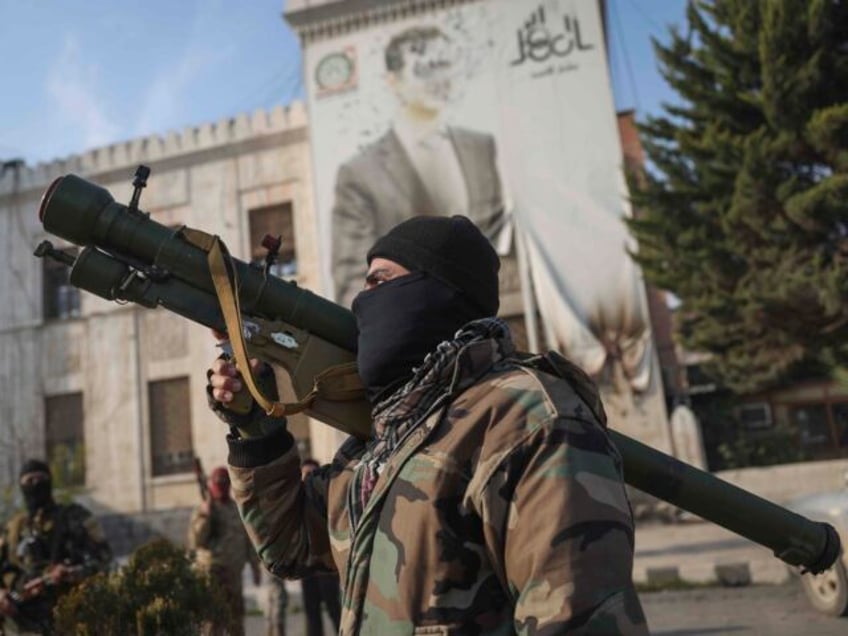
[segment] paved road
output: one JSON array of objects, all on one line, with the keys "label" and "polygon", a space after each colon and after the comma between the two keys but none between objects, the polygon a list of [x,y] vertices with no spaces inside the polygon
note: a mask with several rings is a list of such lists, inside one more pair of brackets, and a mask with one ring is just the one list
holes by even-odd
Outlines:
[{"label": "paved road", "polygon": [[753,583],[784,584],[789,578],[789,569],[767,549],[712,523],[696,521],[676,524],[637,524],[635,539],[634,580],[638,582],[647,582],[651,570],[675,567],[683,581],[702,583],[717,580],[716,566],[731,564],[747,564]]},{"label": "paved road", "polygon": [[[286,636],[305,636],[306,632],[305,619],[304,615],[298,607],[294,613],[290,612],[287,616],[286,623]],[[245,636],[266,636],[267,632],[267,626],[266,619],[262,616],[247,616],[245,624]],[[325,614],[324,631],[325,636],[331,636],[335,633],[332,624]]]},{"label": "paved road", "polygon": [[[684,591],[670,591],[640,594],[653,636],[845,636],[848,632],[848,618],[832,618],[816,612],[809,605],[799,585],[792,583],[780,585],[759,585],[735,588],[706,588]],[[287,636],[301,636],[305,634],[304,618],[297,605],[299,599],[293,599],[296,611],[287,617]],[[264,617],[252,616],[246,620],[246,636],[265,636]],[[333,633],[327,620],[325,634]]]},{"label": "paved road", "polygon": [[[245,595],[247,606],[254,608],[252,615],[247,615],[245,623],[245,636],[266,636],[268,627],[265,616],[259,612],[267,611],[268,591],[267,583],[258,588],[252,585],[252,581],[245,581]],[[286,617],[286,636],[305,636],[306,632],[305,617],[303,613],[299,582],[287,581],[286,585],[289,595],[289,610]],[[324,617],[324,635],[329,636],[335,633],[333,626],[325,612]]]},{"label": "paved road", "polygon": [[792,582],[784,585],[759,585],[735,588],[707,588],[685,591],[642,593],[641,598],[653,636],[681,636],[710,635],[744,636],[751,635],[774,636],[845,636],[848,632],[848,618],[831,618],[811,609],[799,585]]}]

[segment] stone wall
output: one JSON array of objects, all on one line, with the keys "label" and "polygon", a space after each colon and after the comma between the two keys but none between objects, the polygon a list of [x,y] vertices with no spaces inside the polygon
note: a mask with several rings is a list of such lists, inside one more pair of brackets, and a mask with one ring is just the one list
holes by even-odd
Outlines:
[{"label": "stone wall", "polygon": [[103,515],[98,517],[107,540],[111,546],[114,557],[119,558],[126,557],[139,547],[154,539],[163,538],[179,546],[186,547],[188,526],[193,508],[183,507],[132,515],[116,514]]},{"label": "stone wall", "polygon": [[[824,461],[808,462],[748,468],[714,472],[714,476],[760,497],[779,505],[787,505],[794,499],[824,492],[848,492],[848,458]],[[639,521],[651,520],[674,521],[680,518],[680,509],[632,487],[627,488],[635,518]]]},{"label": "stone wall", "polygon": [[821,492],[842,490],[846,488],[846,474],[848,474],[848,459],[808,462],[720,471],[715,476],[776,503],[784,504],[794,498]]},{"label": "stone wall", "polygon": [[149,165],[153,170],[139,207],[166,226],[183,224],[219,234],[237,258],[250,257],[248,212],[253,208],[289,202],[293,204],[299,270],[296,283],[319,292],[318,246],[312,201],[311,161],[304,106],[298,103],[169,133],[115,144],[56,161],[8,172],[0,182],[0,379],[5,387],[0,399],[0,480],[14,484],[22,457],[45,455],[44,397],[72,392],[83,393],[86,470],[85,493],[93,508],[119,514],[160,511],[195,505],[198,497],[193,474],[151,475],[148,382],[179,377],[189,378],[192,444],[207,470],[226,462],[225,427],[207,411],[205,392],[205,371],[217,353],[208,330],[166,312],[110,303],[83,292],[79,316],[45,321],[42,316],[42,262],[31,255],[36,244],[47,238],[62,248],[66,243],[45,233],[36,215],[41,194],[55,178],[73,172],[108,189],[118,202],[129,202],[132,178],[138,163]]},{"label": "stone wall", "polygon": [[[133,168],[140,163],[157,166],[162,173],[181,163],[183,167],[201,164],[222,152],[230,156],[248,153],[260,146],[279,147],[279,140],[267,138],[282,132],[299,133],[301,137],[306,130],[307,119],[304,105],[298,101],[288,107],[278,106],[269,111],[261,110],[218,121],[185,128],[182,132],[171,131],[163,135],[152,135],[93,149],[61,159],[32,166],[25,166],[18,172],[17,189],[13,175],[7,174],[0,183],[0,201],[8,205],[8,199],[17,190],[19,196],[31,201],[33,192],[39,196],[52,180],[67,173],[83,175],[101,183],[122,179],[125,173],[116,171],[126,168]],[[266,137],[266,143],[256,143]]]}]

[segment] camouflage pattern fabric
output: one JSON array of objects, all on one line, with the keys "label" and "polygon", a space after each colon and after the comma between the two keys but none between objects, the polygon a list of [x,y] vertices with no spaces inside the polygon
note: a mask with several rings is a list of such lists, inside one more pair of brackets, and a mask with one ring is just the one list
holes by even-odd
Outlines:
[{"label": "camouflage pattern fabric", "polygon": [[216,501],[211,502],[210,514],[205,514],[199,506],[193,512],[188,531],[188,547],[195,552],[195,563],[199,569],[209,574],[217,585],[221,587],[230,609],[230,624],[225,631],[224,626],[205,625],[202,632],[210,634],[243,634],[244,608],[242,574],[245,564],[249,563],[254,570],[259,568],[259,560],[253,547],[248,539],[235,503],[231,500],[226,502]]},{"label": "camouflage pattern fabric", "polygon": [[269,583],[268,612],[266,616],[266,636],[286,636],[286,618],[289,602],[289,598],[284,581],[271,575]]},{"label": "camouflage pattern fabric", "polygon": [[225,502],[214,501],[211,506],[211,514],[206,514],[198,507],[193,511],[188,532],[188,548],[194,550],[196,563],[204,570],[208,570],[213,566],[241,574],[246,563],[258,567],[258,558],[245,532],[235,501],[230,500]]},{"label": "camouflage pattern fabric", "polygon": [[[4,590],[21,592],[27,582],[44,575],[50,566],[59,563],[72,566],[83,566],[83,576],[110,569],[112,554],[99,523],[86,508],[77,504],[61,505],[55,504],[47,508],[40,510],[32,517],[26,512],[20,512],[9,521],[0,542],[0,581]],[[19,628],[47,633],[52,631],[52,609],[61,594],[73,585],[69,583],[46,588],[43,594],[22,604],[17,622]]]},{"label": "camouflage pattern fabric", "polygon": [[540,364],[520,358],[500,358],[498,343],[485,339],[462,348],[447,372],[454,378],[474,378],[472,385],[433,411],[401,441],[384,464],[353,532],[349,505],[354,475],[372,445],[350,438],[340,449],[332,463],[316,471],[301,485],[297,452],[281,429],[262,442],[288,449],[275,458],[253,465],[232,465],[240,440],[230,440],[232,491],[250,537],[265,565],[280,577],[298,577],[313,569],[338,569],[342,583],[341,635],[368,634],[647,634],[647,625],[632,583],[633,535],[632,515],[623,485],[621,459],[604,429],[596,392],[590,384],[565,381],[554,363]]}]

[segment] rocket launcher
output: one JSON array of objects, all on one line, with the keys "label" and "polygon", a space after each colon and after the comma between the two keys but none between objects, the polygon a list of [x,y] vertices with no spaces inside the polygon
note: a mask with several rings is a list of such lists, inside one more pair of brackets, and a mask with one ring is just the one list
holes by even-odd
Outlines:
[{"label": "rocket launcher", "polygon": [[[276,245],[267,238],[268,256],[264,265],[248,264],[230,256],[217,237],[187,227],[167,228],[138,209],[138,200],[149,171],[142,165],[136,174],[131,204],[118,204],[107,190],[72,174],[56,179],[44,194],[38,215],[46,231],[84,248],[75,259],[43,242],[36,250],[36,256],[55,258],[71,266],[70,284],[108,300],[131,302],[150,308],[161,306],[197,323],[229,334],[240,370],[245,368],[245,355],[284,367],[291,378],[297,404],[262,403],[266,410],[280,416],[299,410],[346,433],[365,439],[370,435],[370,407],[355,373],[356,325],[351,311],[269,273]],[[828,569],[840,555],[840,539],[831,524],[813,521],[704,472],[615,431],[609,431],[623,458],[625,481],[632,486],[719,525],[768,548],[785,563],[815,573]],[[240,361],[237,343],[245,345]],[[217,262],[209,256],[219,250]]]}]

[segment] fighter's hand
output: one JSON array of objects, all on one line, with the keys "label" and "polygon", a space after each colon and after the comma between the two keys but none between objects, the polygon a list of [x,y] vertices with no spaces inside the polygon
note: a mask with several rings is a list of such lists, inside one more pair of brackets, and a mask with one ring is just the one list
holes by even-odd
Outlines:
[{"label": "fighter's hand", "polygon": [[70,580],[72,577],[72,569],[64,564],[60,563],[48,567],[47,576],[54,585]]},{"label": "fighter's hand", "polygon": [[[213,363],[207,375],[212,389],[212,397],[219,402],[226,404],[230,403],[233,399],[234,394],[241,390],[243,386],[242,377],[232,360],[218,358]],[[211,329],[212,334],[219,344],[228,340],[226,333]],[[250,359],[251,369],[255,376],[263,365],[258,359]]]},{"label": "fighter's hand", "polygon": [[[230,426],[232,433],[243,438],[263,436],[285,424],[285,418],[267,418],[257,402],[230,356],[224,355],[215,360],[207,372],[208,383],[206,389],[209,407],[221,420]],[[249,360],[250,374],[261,392],[270,400],[277,400],[279,393],[277,389],[275,376],[271,366],[256,359]],[[213,335],[219,338],[222,334],[213,331]],[[257,401],[264,404],[261,398]],[[246,381],[250,382],[251,376]]]},{"label": "fighter's hand", "polygon": [[11,617],[14,617],[17,613],[17,608],[10,598],[6,590],[0,590],[0,615]]},{"label": "fighter's hand", "polygon": [[232,401],[234,393],[240,391],[242,387],[241,375],[238,371],[234,362],[222,358],[218,358],[212,363],[208,377],[208,381],[212,388],[212,397],[219,402],[226,404]]},{"label": "fighter's hand", "polygon": [[46,579],[42,577],[39,577],[26,582],[23,589],[25,598],[28,598],[38,596],[42,594],[46,586]]},{"label": "fighter's hand", "polygon": [[[212,395],[215,400],[224,404],[230,403],[233,399],[234,394],[241,390],[243,386],[242,377],[233,361],[220,358],[213,362],[208,375],[208,380],[212,388]],[[258,374],[262,366],[262,362],[255,358],[250,360],[251,369],[254,374]]]}]

